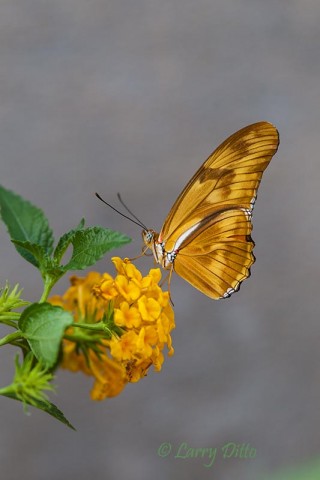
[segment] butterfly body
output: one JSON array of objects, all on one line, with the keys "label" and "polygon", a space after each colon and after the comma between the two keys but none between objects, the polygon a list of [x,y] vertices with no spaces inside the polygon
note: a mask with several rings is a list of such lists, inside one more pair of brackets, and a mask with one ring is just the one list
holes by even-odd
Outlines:
[{"label": "butterfly body", "polygon": [[145,245],[152,250],[156,263],[160,264],[164,269],[168,270],[172,269],[173,263],[179,250],[176,249],[171,251],[166,251],[165,246],[165,242],[161,241],[161,239],[158,233],[151,229],[149,230],[143,230],[142,235]]},{"label": "butterfly body", "polygon": [[239,289],[241,282],[250,275],[250,268],[255,260],[253,253],[254,243],[251,237],[252,225],[252,213],[262,175],[278,148],[279,136],[276,128],[268,122],[260,122],[246,127],[232,135],[213,152],[190,180],[172,207],[159,234],[153,230],[144,230],[142,234],[145,245],[152,250],[156,262],[171,272],[174,270],[183,278],[205,294],[214,299],[226,298]]}]

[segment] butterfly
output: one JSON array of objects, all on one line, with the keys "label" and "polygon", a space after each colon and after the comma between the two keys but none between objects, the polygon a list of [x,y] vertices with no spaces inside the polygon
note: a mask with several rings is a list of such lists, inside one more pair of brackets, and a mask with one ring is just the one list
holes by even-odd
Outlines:
[{"label": "butterfly", "polygon": [[156,262],[169,272],[169,283],[173,271],[203,293],[214,299],[228,298],[239,289],[241,282],[250,276],[250,269],[255,260],[253,249],[255,244],[251,237],[252,225],[252,213],[262,175],[278,148],[279,136],[277,129],[269,122],[260,122],[245,127],[227,138],[207,159],[190,180],[177,199],[166,218],[159,234],[151,229],[144,228],[142,234],[146,250],[151,249]]}]

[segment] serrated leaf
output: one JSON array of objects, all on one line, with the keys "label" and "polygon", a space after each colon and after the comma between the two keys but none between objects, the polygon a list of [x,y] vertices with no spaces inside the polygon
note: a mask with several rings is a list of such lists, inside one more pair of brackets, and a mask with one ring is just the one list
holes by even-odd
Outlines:
[{"label": "serrated leaf", "polygon": [[58,356],[62,339],[65,329],[73,323],[73,318],[71,314],[59,307],[46,303],[34,303],[22,312],[19,322],[19,327],[27,340],[31,349],[35,356],[46,368],[50,368],[56,363]]},{"label": "serrated leaf", "polygon": [[54,251],[53,257],[55,261],[59,264],[63,256],[66,251],[72,240],[72,239],[77,231],[83,229],[85,223],[85,219],[83,217],[80,222],[76,228],[66,233],[60,238],[56,247]]},{"label": "serrated leaf", "polygon": [[65,274],[65,270],[62,266],[58,265],[57,261],[51,257],[45,256],[43,264],[40,267],[41,272],[44,278],[45,277],[50,276],[52,280],[54,280],[53,284],[62,276]]},{"label": "serrated leaf", "polygon": [[[23,402],[34,407],[44,411],[58,420],[70,428],[76,430],[73,426],[67,419],[64,415],[62,411],[59,410],[57,406],[52,403],[48,401],[42,401],[34,397],[31,402],[27,401]],[[22,402],[15,394],[11,393],[4,393],[0,395]]]},{"label": "serrated leaf", "polygon": [[[12,240],[27,242],[43,247],[47,254],[51,254],[53,245],[53,233],[49,226],[48,221],[42,210],[32,204],[15,193],[0,186],[0,211],[1,217],[5,224]],[[28,261],[34,265],[37,266],[33,255],[24,248],[16,245],[17,251]]]},{"label": "serrated leaf", "polygon": [[68,264],[64,266],[65,270],[81,270],[95,264],[108,251],[121,246],[130,242],[130,238],[118,232],[98,226],[76,231],[71,241],[73,248],[72,256]]},{"label": "serrated leaf", "polygon": [[49,275],[53,281],[52,284],[53,286],[66,272],[65,268],[62,266],[60,266],[50,265],[50,262],[48,262],[47,265],[45,272],[45,273]]},{"label": "serrated leaf", "polygon": [[26,252],[24,256],[24,259],[25,258],[27,254],[30,254],[30,260],[29,258],[30,263],[31,263],[38,268],[39,268],[40,265],[45,263],[47,256],[47,255],[43,246],[36,244],[31,243],[27,241],[12,240],[16,247],[20,247],[21,251],[25,251]]},{"label": "serrated leaf", "polygon": [[85,218],[82,218],[77,226],[74,230],[79,230],[84,228],[85,224]]}]

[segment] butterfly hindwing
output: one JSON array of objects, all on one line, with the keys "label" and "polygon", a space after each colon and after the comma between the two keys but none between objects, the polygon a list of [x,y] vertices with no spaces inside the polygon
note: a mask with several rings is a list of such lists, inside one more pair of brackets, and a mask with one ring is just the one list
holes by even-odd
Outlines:
[{"label": "butterfly hindwing", "polygon": [[229,296],[239,288],[241,282],[250,275],[250,268],[255,259],[252,252],[254,245],[250,235],[252,228],[250,217],[247,211],[231,209],[217,214],[209,221],[202,230],[193,232],[192,238],[186,240],[174,261],[174,269],[177,274],[210,297],[216,299]]}]

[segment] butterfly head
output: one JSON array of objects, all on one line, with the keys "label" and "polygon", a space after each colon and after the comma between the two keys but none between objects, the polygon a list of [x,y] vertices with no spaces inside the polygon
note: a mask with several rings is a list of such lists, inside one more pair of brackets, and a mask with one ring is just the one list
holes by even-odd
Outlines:
[{"label": "butterfly head", "polygon": [[[167,254],[165,250],[164,243],[160,239],[160,235],[152,229],[144,229],[142,232],[142,236],[145,246],[151,250],[155,259],[156,263],[160,264],[164,268],[168,268],[167,264],[166,259]],[[171,263],[170,266],[171,269]]]},{"label": "butterfly head", "polygon": [[148,248],[152,249],[153,246],[158,236],[158,235],[154,230],[150,229],[146,230],[145,228],[143,231],[142,229],[142,236],[144,243]]}]

